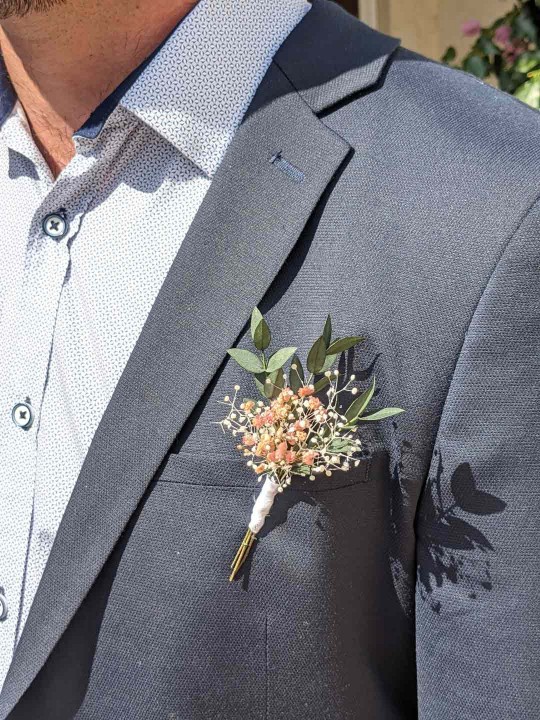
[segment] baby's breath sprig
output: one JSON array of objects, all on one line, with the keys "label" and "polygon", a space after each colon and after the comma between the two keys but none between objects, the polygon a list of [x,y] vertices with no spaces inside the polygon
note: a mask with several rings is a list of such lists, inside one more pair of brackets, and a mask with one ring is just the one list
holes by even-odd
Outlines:
[{"label": "baby's breath sprig", "polygon": [[[228,406],[228,414],[219,424],[239,439],[237,449],[246,459],[247,464],[264,483],[254,506],[249,526],[231,566],[230,581],[234,578],[247,557],[261,528],[272,507],[275,496],[287,488],[295,475],[306,477],[313,481],[321,474],[331,476],[334,471],[348,471],[352,464],[359,465],[358,453],[362,450],[362,443],[357,435],[359,423],[384,419],[403,412],[402,408],[385,408],[365,415],[376,388],[374,378],[368,388],[359,395],[354,374],[340,387],[338,370],[332,368],[340,353],[362,342],[364,338],[356,336],[332,340],[332,321],[328,315],[322,334],[315,342],[307,355],[307,375],[293,347],[285,347],[266,358],[266,351],[271,342],[270,328],[259,310],[255,307],[251,319],[251,337],[260,355],[241,349],[229,349],[230,356],[253,375],[264,400],[239,399],[240,386],[235,386],[233,398],[226,396],[222,403]],[[349,394],[355,398],[345,408],[345,394]],[[289,373],[284,371],[284,365],[291,359]],[[325,390],[326,400],[319,397]]]}]

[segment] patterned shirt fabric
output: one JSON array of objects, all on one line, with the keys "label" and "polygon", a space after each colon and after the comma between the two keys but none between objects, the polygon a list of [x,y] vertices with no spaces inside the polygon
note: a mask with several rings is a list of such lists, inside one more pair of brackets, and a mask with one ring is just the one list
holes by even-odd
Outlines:
[{"label": "patterned shirt fabric", "polygon": [[76,155],[55,181],[32,138],[25,115],[4,74],[0,97],[0,190],[2,219],[0,284],[0,584],[7,603],[7,615],[0,622],[0,685],[4,680],[47,561],[57,530],[97,427],[165,277],[254,94],[278,47],[310,8],[306,0],[201,0],[133,79],[74,136]]}]

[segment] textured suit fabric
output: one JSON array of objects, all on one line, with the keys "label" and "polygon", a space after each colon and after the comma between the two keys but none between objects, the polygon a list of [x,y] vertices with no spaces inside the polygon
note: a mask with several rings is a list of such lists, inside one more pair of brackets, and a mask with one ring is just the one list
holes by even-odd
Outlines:
[{"label": "textured suit fabric", "polygon": [[[156,719],[373,720],[536,718],[539,699],[538,584],[540,451],[538,447],[539,243],[538,113],[473,79],[397,48],[395,41],[373,33],[325,0],[317,0],[275,59],[222,164],[159,295],[95,437],[65,516],[0,699],[0,717],[93,720],[104,718]],[[235,454],[233,443],[212,424],[224,415],[218,401],[238,383],[250,394],[248,380],[224,354],[232,342],[249,347],[248,313],[256,302],[267,317],[277,344],[296,343],[304,356],[330,311],[338,334],[365,334],[367,342],[339,359],[342,370],[356,373],[361,388],[376,373],[379,405],[401,405],[407,413],[366,431],[367,454],[352,472],[315,483],[301,482],[281,497],[240,580],[228,585],[227,568],[253,505],[253,475]],[[278,151],[305,177],[292,177],[268,160]]]}]

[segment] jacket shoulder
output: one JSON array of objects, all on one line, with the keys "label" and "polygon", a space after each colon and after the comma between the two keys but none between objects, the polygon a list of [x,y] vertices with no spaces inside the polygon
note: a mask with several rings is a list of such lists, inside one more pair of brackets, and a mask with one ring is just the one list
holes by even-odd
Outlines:
[{"label": "jacket shoulder", "polygon": [[389,72],[393,80],[392,88],[399,87],[400,92],[416,98],[421,108],[424,102],[436,103],[447,111],[447,121],[451,122],[452,112],[457,119],[464,110],[467,118],[476,117],[478,126],[486,122],[514,131],[514,137],[520,131],[537,133],[540,126],[540,113],[517,99],[470,74],[447,66],[401,47],[394,54]]}]

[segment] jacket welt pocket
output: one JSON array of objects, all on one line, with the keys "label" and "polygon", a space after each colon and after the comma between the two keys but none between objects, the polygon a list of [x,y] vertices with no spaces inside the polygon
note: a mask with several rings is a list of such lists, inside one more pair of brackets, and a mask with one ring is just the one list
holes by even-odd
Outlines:
[{"label": "jacket welt pocket", "polygon": [[[244,459],[226,456],[206,454],[196,455],[180,451],[168,455],[155,479],[158,482],[176,483],[220,488],[227,487],[255,489],[260,483],[252,468],[248,467]],[[341,489],[368,481],[371,458],[361,457],[358,466],[352,464],[349,471],[334,471],[331,476],[319,475],[313,481],[299,476],[295,477],[288,492],[307,491],[311,493]]]}]

